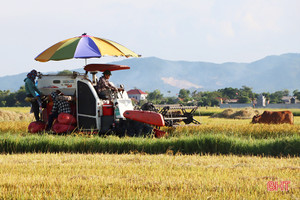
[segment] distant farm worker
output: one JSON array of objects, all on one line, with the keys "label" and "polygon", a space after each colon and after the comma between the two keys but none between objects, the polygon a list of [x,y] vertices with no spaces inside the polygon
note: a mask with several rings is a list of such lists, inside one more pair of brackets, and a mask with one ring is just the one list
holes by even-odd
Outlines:
[{"label": "distant farm worker", "polygon": [[42,96],[42,94],[38,89],[35,84],[35,80],[37,76],[37,71],[33,69],[32,71],[27,74],[27,78],[24,79],[25,84],[26,96],[25,100],[31,103],[31,110],[33,111],[36,121],[38,121],[40,120],[39,115],[39,105],[38,101],[39,99],[38,95]]},{"label": "distant farm worker", "polygon": [[110,91],[124,91],[124,89],[122,88],[118,88],[113,85],[109,82],[109,79],[111,75],[111,71],[107,70],[103,72],[103,75],[99,80],[97,84],[97,90],[99,97],[103,99],[107,99],[110,93]]},{"label": "distant farm worker", "polygon": [[69,103],[65,100],[60,99],[62,98],[58,98],[62,95],[61,91],[57,90],[53,92],[50,95],[53,102],[53,105],[52,110],[50,116],[49,114],[48,123],[46,129],[46,130],[50,130],[52,126],[54,119],[57,118],[60,113],[65,113],[69,114],[71,113],[71,109]]}]

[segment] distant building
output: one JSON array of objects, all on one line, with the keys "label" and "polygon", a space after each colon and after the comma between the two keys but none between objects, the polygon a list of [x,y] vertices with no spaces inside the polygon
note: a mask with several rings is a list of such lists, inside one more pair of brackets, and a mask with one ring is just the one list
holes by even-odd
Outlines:
[{"label": "distant building", "polygon": [[219,104],[223,104],[223,101],[226,99],[221,97],[216,97],[216,99],[221,103]]},{"label": "distant building", "polygon": [[228,104],[234,103],[238,103],[238,99],[227,99],[223,101],[223,103]]},{"label": "distant building", "polygon": [[296,97],[292,97],[290,101],[292,105],[293,104],[296,104]]},{"label": "distant building", "polygon": [[291,96],[283,96],[281,99],[284,104],[290,104],[290,102]]},{"label": "distant building", "polygon": [[257,99],[257,101],[256,106],[261,107],[265,107],[266,105],[266,100],[265,96],[264,96],[261,94],[260,94]]},{"label": "distant building", "polygon": [[284,102],[282,103],[289,104],[296,104],[300,103],[300,101],[296,98],[298,97],[288,96],[283,96],[281,100]]},{"label": "distant building", "polygon": [[146,100],[146,98],[148,94],[144,92],[139,89],[134,89],[127,91],[129,98],[131,98],[137,100],[139,102],[142,100]]}]

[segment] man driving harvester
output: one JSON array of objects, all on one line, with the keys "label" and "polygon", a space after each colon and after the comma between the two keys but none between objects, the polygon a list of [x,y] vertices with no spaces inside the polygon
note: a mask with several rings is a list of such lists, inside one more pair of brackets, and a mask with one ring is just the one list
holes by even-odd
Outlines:
[{"label": "man driving harvester", "polygon": [[112,85],[109,81],[109,79],[111,75],[111,71],[107,70],[106,69],[103,73],[103,75],[99,80],[97,84],[97,90],[99,97],[99,98],[103,99],[107,99],[109,98],[110,90],[113,91],[117,92],[118,91],[124,91],[124,89],[122,88],[118,88]]}]

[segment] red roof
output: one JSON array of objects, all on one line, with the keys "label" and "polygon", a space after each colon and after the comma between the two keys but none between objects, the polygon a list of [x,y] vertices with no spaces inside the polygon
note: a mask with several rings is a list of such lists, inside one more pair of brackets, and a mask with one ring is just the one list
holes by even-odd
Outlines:
[{"label": "red roof", "polygon": [[133,89],[126,92],[129,94],[133,94],[131,95],[138,94],[148,94],[144,92],[139,89]]}]

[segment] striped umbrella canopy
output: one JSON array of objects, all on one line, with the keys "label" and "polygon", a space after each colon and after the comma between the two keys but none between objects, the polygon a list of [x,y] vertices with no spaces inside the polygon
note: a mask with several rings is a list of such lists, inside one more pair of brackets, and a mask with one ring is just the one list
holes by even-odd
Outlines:
[{"label": "striped umbrella canopy", "polygon": [[110,40],[96,37],[90,36],[85,33],[80,36],[64,40],[55,44],[44,51],[37,56],[35,60],[42,62],[46,62],[50,60],[54,60],[56,61],[69,59],[76,58],[81,58],[85,59],[90,58],[99,58],[103,56],[114,56],[119,57],[117,56],[132,57],[140,57],[140,56],[122,45]]}]

